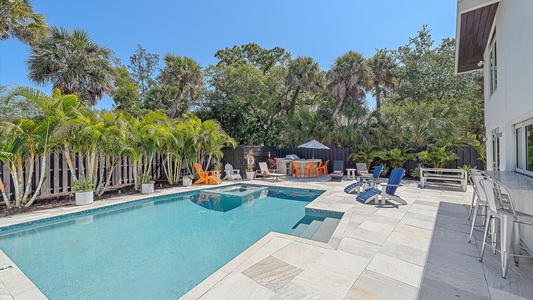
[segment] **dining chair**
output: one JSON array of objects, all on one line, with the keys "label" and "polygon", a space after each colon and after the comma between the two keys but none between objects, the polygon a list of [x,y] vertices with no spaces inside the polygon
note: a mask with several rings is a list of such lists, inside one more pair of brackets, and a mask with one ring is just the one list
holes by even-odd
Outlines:
[{"label": "dining chair", "polygon": [[[300,169],[296,163],[296,162],[293,161],[292,164],[293,168],[292,171],[292,175],[293,177],[298,177],[300,172]],[[295,175],[296,172],[296,176]]]},{"label": "dining chair", "polygon": [[[488,208],[488,215],[486,220],[482,247],[479,259],[482,263],[489,233],[492,235],[499,235],[499,250],[498,247],[497,238],[492,238],[490,244],[494,250],[500,253],[502,273],[502,277],[506,279],[508,260],[509,256],[514,256],[515,264],[518,266],[520,256],[527,256],[521,255],[520,242],[520,237],[519,224],[533,226],[532,220],[533,216],[515,210],[510,193],[509,198],[510,209],[508,210],[497,206],[496,199],[495,190],[500,189],[500,184],[492,180],[486,179],[482,179],[479,184],[485,192],[487,198]],[[491,228],[496,223],[491,221],[499,219],[499,228]]]},{"label": "dining chair", "polygon": [[320,177],[319,176],[323,174],[321,174],[323,170],[323,163],[321,160],[318,164],[318,166],[314,168],[316,177]]}]

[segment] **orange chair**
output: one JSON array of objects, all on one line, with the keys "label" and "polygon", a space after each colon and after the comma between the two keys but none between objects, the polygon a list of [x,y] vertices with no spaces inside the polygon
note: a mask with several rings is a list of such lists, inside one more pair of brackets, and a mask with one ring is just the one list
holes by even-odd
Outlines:
[{"label": "orange chair", "polygon": [[218,184],[222,183],[222,180],[214,176],[211,176],[209,172],[204,171],[202,166],[198,163],[194,163],[194,167],[199,177],[200,178],[193,183],[194,184],[199,184],[203,183],[210,184]]},{"label": "orange chair", "polygon": [[330,172],[328,172],[328,168],[329,160],[327,160],[322,166],[322,168],[321,173],[325,175],[326,175]]},{"label": "orange chair", "polygon": [[308,166],[305,170],[305,177],[309,177],[308,178],[311,176],[313,168],[313,162],[309,162]]},{"label": "orange chair", "polygon": [[[300,168],[298,168],[297,164],[294,162],[292,162],[293,167],[292,174],[293,177],[297,177],[299,176]],[[296,176],[294,175],[296,172]]]},{"label": "orange chair", "polygon": [[[323,165],[322,161],[320,161],[317,167],[314,168],[316,177],[318,177],[322,175],[321,173],[323,172],[323,168],[322,163]],[[323,173],[326,174],[328,173]]]}]

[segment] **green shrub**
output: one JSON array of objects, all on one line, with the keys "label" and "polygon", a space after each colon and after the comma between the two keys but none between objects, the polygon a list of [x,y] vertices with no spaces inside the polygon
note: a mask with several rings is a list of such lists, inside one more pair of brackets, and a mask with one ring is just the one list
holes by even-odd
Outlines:
[{"label": "green shrub", "polygon": [[82,192],[89,192],[94,190],[94,185],[91,179],[84,179],[82,180],[75,180],[72,184],[71,190],[75,193]]}]

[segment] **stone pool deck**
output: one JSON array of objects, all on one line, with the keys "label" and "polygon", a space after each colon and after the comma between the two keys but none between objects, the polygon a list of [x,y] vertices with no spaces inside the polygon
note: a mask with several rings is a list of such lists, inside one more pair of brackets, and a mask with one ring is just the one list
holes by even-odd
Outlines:
[{"label": "stone pool deck", "polygon": [[[320,180],[288,180],[275,182],[265,180],[243,181],[249,183],[327,190],[307,207],[343,212],[343,217],[328,243],[322,243],[274,232],[268,234],[183,296],[182,299],[455,299],[533,299],[533,260],[522,259],[518,268],[511,264],[507,280],[501,278],[498,257],[489,253],[482,265],[478,260],[479,242],[482,234],[477,230],[474,243],[467,243],[469,223],[466,219],[472,193],[471,186],[466,193],[459,190],[420,189],[417,182],[406,182],[396,193],[409,203],[398,208],[378,208],[370,204],[364,205],[354,201],[354,196],[343,193],[343,188],[351,181],[335,182]],[[0,272],[0,299],[47,299],[16,266]],[[95,202],[91,206],[59,208],[4,218],[0,218],[0,227],[144,198],[144,195],[129,195]],[[157,190],[154,196],[205,188],[205,185]],[[14,264],[0,250],[0,267]]]}]

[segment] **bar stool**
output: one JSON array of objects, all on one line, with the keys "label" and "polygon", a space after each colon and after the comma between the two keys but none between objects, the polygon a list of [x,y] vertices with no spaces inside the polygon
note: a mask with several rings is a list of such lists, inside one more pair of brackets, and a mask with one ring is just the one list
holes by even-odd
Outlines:
[{"label": "bar stool", "polygon": [[[520,241],[519,224],[529,225],[533,227],[533,216],[515,211],[512,200],[509,193],[509,198],[510,210],[498,209],[494,193],[495,189],[500,189],[499,184],[491,180],[482,179],[479,184],[485,192],[487,198],[488,208],[488,218],[486,222],[485,227],[482,247],[479,260],[483,263],[483,257],[487,242],[487,238],[490,230],[492,231],[492,235],[500,234],[500,245],[499,249],[494,237],[490,243],[494,250],[500,252],[502,272],[502,277],[506,279],[507,271],[507,264],[509,256],[515,257],[515,263],[518,267],[518,257],[522,256],[520,249]],[[493,219],[499,219],[499,232],[494,228],[490,229]],[[511,245],[513,251],[511,254]]]},{"label": "bar stool", "polygon": [[[293,169],[292,170],[292,176],[294,177],[298,177],[299,176],[300,168],[299,169],[296,163],[297,162],[292,162]],[[296,176],[295,175],[296,173]]]},{"label": "bar stool", "polygon": [[481,171],[477,170],[471,170],[470,177],[469,175],[469,180],[472,186],[473,186],[473,190],[472,199],[469,211],[468,220],[470,220],[472,216],[472,213],[474,209],[475,205],[475,199],[477,195],[477,186],[473,179],[473,176],[476,175],[480,176],[484,176]]},{"label": "bar stool", "polygon": [[469,176],[474,188],[474,193],[472,201],[469,216],[469,220],[473,215],[471,222],[470,234],[468,241],[470,243],[472,239],[473,233],[477,218],[478,214],[479,208],[481,208],[482,223],[484,226],[486,221],[487,208],[488,206],[487,197],[484,190],[480,186],[480,181],[488,178],[486,176],[474,174]]},{"label": "bar stool", "polygon": [[322,175],[323,174],[321,174],[323,170],[324,170],[322,165],[323,163],[324,162],[320,161],[317,167],[314,168],[316,177],[318,177]]}]

